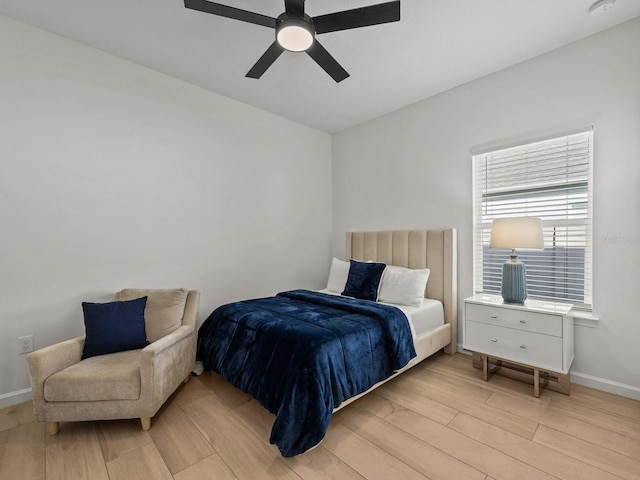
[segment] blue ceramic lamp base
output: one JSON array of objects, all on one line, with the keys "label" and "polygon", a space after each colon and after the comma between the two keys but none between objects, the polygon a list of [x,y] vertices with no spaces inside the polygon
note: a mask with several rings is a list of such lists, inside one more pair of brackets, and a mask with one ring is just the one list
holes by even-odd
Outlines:
[{"label": "blue ceramic lamp base", "polygon": [[502,265],[502,286],[501,291],[502,297],[505,303],[524,304],[527,297],[526,274],[526,270],[525,265],[518,260],[516,255],[512,255],[510,259]]}]

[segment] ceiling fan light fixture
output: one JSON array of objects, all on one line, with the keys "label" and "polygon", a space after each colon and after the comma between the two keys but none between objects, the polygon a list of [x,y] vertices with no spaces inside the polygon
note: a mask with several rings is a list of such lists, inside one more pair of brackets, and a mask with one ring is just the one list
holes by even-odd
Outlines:
[{"label": "ceiling fan light fixture", "polygon": [[295,52],[305,52],[337,83],[349,78],[349,74],[325,48],[315,39],[316,35],[400,21],[400,0],[388,0],[383,3],[311,17],[305,13],[305,0],[284,0],[285,12],[276,18],[208,0],[184,0],[186,8],[266,27],[274,29],[276,38],[254,65],[247,73],[245,77],[259,79],[285,50]]},{"label": "ceiling fan light fixture", "polygon": [[310,24],[302,19],[292,18],[288,18],[279,22],[276,33],[276,37],[279,44],[285,49],[289,51],[296,52],[306,51],[313,43],[314,39],[314,35]]}]

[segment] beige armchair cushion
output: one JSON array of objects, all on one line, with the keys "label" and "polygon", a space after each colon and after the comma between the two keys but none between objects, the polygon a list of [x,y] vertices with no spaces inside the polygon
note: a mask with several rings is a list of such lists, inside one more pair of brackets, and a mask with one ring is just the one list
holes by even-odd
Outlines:
[{"label": "beige armchair cushion", "polygon": [[152,343],[161,338],[174,331],[181,325],[188,293],[187,289],[144,290],[146,289],[125,289],[118,292],[115,299],[118,301],[131,300],[147,296],[147,301],[144,313],[145,319],[145,325],[147,340]]},{"label": "beige armchair cushion", "polygon": [[141,349],[92,357],[88,358],[52,375],[44,381],[44,399],[49,402],[66,402],[116,400],[137,400],[140,396],[141,379],[140,374],[140,355]]}]

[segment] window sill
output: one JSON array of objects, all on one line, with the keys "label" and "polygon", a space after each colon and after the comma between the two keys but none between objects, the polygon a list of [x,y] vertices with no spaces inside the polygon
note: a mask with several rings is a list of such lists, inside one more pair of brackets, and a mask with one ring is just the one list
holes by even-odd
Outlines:
[{"label": "window sill", "polygon": [[591,328],[596,328],[598,324],[599,320],[598,316],[591,312],[586,311],[582,311],[573,309],[569,314],[574,320],[574,325],[579,326]]}]

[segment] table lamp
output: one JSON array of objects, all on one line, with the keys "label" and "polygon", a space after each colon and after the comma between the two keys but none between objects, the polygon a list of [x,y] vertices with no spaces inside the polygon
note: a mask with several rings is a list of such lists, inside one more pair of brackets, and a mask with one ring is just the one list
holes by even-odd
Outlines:
[{"label": "table lamp", "polygon": [[513,218],[494,219],[491,233],[490,248],[511,249],[510,259],[503,264],[501,294],[505,303],[523,304],[527,297],[526,272],[525,265],[518,260],[516,249],[544,249],[544,243],[541,219],[532,217],[517,217]]}]

